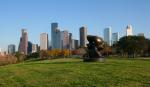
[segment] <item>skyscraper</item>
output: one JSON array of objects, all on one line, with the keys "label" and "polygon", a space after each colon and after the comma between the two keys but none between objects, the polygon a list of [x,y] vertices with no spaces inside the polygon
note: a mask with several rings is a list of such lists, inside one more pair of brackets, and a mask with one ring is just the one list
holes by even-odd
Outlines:
[{"label": "skyscraper", "polygon": [[61,43],[60,40],[61,42],[60,37],[60,30],[58,28],[58,23],[52,23],[51,26],[51,45],[52,49],[61,49]]},{"label": "skyscraper", "polygon": [[20,39],[19,50],[18,48],[19,52],[20,52],[26,55],[27,55],[28,47],[28,34],[26,29],[22,29],[22,35]]},{"label": "skyscraper", "polygon": [[126,28],[126,36],[132,36],[133,35],[132,26],[133,25],[128,25]]},{"label": "skyscraper", "polygon": [[32,53],[33,53],[37,52],[38,48],[37,44],[32,44]]},{"label": "skyscraper", "polygon": [[62,51],[64,49],[69,49],[69,35],[68,31],[61,31],[61,37],[60,35],[61,39],[61,47]]},{"label": "skyscraper", "polygon": [[118,40],[119,42],[119,33],[117,32],[118,33],[113,33],[112,36],[112,44],[115,44]]},{"label": "skyscraper", "polygon": [[28,41],[28,54],[31,54],[32,52],[32,42]]},{"label": "skyscraper", "polygon": [[8,54],[14,54],[15,52],[15,45],[14,44],[10,44],[9,46],[8,44]]},{"label": "skyscraper", "polygon": [[83,26],[84,27],[81,27],[79,31],[80,33],[80,46],[82,47],[86,47],[87,39],[87,28]]},{"label": "skyscraper", "polygon": [[72,50],[72,33],[69,33],[69,50]]},{"label": "skyscraper", "polygon": [[40,50],[48,50],[48,34],[44,33],[40,34]]},{"label": "skyscraper", "polygon": [[109,28],[105,28],[104,31],[104,40],[110,47],[112,45],[111,41],[112,43],[112,36],[111,27],[107,27]]},{"label": "skyscraper", "polygon": [[74,50],[78,48],[79,46],[79,41],[75,39],[72,39],[72,49]]}]

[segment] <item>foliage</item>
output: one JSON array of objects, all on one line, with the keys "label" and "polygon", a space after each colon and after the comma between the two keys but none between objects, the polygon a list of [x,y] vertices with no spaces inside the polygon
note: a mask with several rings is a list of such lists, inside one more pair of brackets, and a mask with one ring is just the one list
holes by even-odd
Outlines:
[{"label": "foliage", "polygon": [[147,50],[148,46],[147,39],[145,37],[141,36],[124,36],[126,37],[122,37],[117,44],[116,48],[117,47],[119,48],[117,48],[120,52],[121,53],[124,55],[127,55],[129,57],[133,57],[134,58],[136,56],[142,55],[145,50]]},{"label": "foliage", "polygon": [[27,55],[27,57],[28,59],[33,58],[39,58],[40,56],[39,52],[37,52]]},{"label": "foliage", "polygon": [[71,54],[70,50],[65,49],[63,50],[53,49],[55,50],[52,50],[48,51],[48,54],[49,58],[53,58],[64,57],[69,57]]},{"label": "foliage", "polygon": [[18,62],[17,58],[15,56],[11,55],[6,55],[8,56],[1,56],[0,59],[0,66],[3,65],[13,64]]},{"label": "foliage", "polygon": [[48,52],[45,50],[41,50],[40,53],[40,58],[43,59],[47,59],[48,57]]},{"label": "foliage", "polygon": [[101,52],[103,56],[109,56],[112,52],[112,48],[106,43],[104,43],[104,47]]},{"label": "foliage", "polygon": [[79,55],[79,50],[75,49],[77,50],[73,50],[72,52],[72,55]]},{"label": "foliage", "polygon": [[83,47],[82,48],[78,48],[78,49],[72,51],[72,55],[82,55],[86,54],[87,48]]},{"label": "foliage", "polygon": [[0,65],[4,65],[13,64],[24,61],[26,60],[26,56],[25,55],[20,53],[21,52],[17,52],[13,55],[10,55],[0,56]]},{"label": "foliage", "polygon": [[15,54],[15,58],[16,57],[18,62],[22,62],[23,61],[26,59],[25,55],[19,52],[16,52]]},{"label": "foliage", "polygon": [[64,58],[65,57],[69,57],[71,54],[70,50],[64,50],[62,51],[63,53]]},{"label": "foliage", "polygon": [[149,57],[150,55],[150,39],[146,39],[147,43],[147,47],[148,45],[147,49],[145,49],[142,56],[147,57]]},{"label": "foliage", "polygon": [[57,49],[52,50],[48,51],[48,56],[51,58],[56,58],[62,55],[61,50]]}]

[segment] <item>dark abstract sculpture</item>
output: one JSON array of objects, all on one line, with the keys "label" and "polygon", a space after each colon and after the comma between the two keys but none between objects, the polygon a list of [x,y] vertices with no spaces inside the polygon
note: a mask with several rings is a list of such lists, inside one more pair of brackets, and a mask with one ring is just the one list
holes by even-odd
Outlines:
[{"label": "dark abstract sculpture", "polygon": [[101,52],[99,52],[103,49],[104,45],[104,42],[102,38],[95,36],[88,35],[87,38],[87,39],[89,43],[87,45],[87,52],[84,59],[85,62],[89,62],[100,61],[104,59],[102,56]]}]

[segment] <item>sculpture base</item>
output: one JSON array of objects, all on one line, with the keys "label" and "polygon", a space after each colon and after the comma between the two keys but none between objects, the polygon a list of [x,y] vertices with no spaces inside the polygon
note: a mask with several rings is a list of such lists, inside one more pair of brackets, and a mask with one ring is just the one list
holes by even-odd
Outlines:
[{"label": "sculpture base", "polygon": [[105,58],[84,58],[83,61],[86,62],[105,62]]}]

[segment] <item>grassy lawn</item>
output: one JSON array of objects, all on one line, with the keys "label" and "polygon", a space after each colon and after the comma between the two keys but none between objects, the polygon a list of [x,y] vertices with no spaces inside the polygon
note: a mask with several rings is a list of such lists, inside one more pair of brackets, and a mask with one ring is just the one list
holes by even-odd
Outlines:
[{"label": "grassy lawn", "polygon": [[30,61],[18,64],[9,65],[5,66],[0,66],[0,87],[150,87],[150,60],[138,60],[118,59],[107,59],[105,63],[101,63],[97,62],[89,63],[82,62],[82,60],[80,59],[57,59],[53,60],[35,61]]}]

